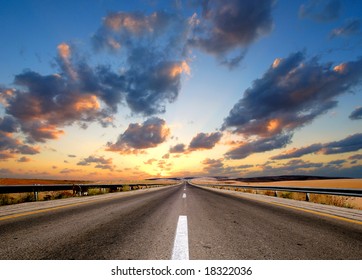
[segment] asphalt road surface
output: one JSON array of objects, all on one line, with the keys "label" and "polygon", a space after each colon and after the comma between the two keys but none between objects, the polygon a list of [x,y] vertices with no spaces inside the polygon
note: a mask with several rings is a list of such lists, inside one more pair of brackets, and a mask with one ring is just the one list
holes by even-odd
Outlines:
[{"label": "asphalt road surface", "polygon": [[179,256],[191,259],[352,259],[362,260],[362,225],[275,205],[202,189],[184,183],[178,186],[161,188],[153,191],[134,191],[134,195],[109,195],[82,203],[77,202],[61,207],[39,211],[33,210],[21,215],[3,216],[0,220],[0,259],[98,259],[138,259],[147,260],[162,259],[167,260]]}]

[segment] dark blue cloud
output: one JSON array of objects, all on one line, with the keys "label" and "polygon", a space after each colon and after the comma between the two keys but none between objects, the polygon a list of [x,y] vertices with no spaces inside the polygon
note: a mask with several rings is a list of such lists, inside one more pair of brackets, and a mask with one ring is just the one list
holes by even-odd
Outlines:
[{"label": "dark blue cloud", "polygon": [[[118,57],[125,57],[126,64],[122,77],[124,84],[123,90],[126,102],[133,113],[149,116],[165,112],[167,103],[172,103],[177,99],[181,86],[181,74],[189,71],[186,60],[187,60],[185,40],[189,26],[186,18],[180,17],[179,15],[162,11],[157,11],[148,15],[140,12],[124,12],[112,13],[105,17],[102,25],[92,38],[94,45],[97,51],[110,50]],[[114,81],[120,80],[116,76]]]},{"label": "dark blue cloud", "polygon": [[[200,1],[202,8],[202,18],[193,18],[193,32],[189,39],[189,45],[200,49],[215,56],[224,64],[230,67],[236,67],[244,56],[244,52],[247,47],[263,35],[270,33],[273,27],[272,12],[274,1],[270,0],[247,0],[242,1],[236,0],[217,0],[213,1]],[[237,49],[240,54],[230,59],[226,58],[229,53]]]},{"label": "dark blue cloud", "polygon": [[260,153],[276,149],[282,148],[291,143],[292,134],[282,134],[269,137],[261,138],[257,140],[243,143],[239,145],[235,148],[233,148],[225,154],[225,157],[229,159],[242,159],[247,157],[252,154],[256,153]]},{"label": "dark blue cloud", "polygon": [[356,133],[345,138],[341,140],[322,144],[322,143],[313,144],[308,146],[297,149],[294,149],[273,157],[270,159],[277,160],[294,158],[298,158],[308,154],[312,154],[315,153],[328,155],[331,154],[340,154],[350,152],[354,152],[362,149],[362,133]]},{"label": "dark blue cloud", "polygon": [[332,30],[331,35],[330,33],[330,38],[339,37],[343,36],[343,37],[360,34],[361,30],[361,20],[359,19],[351,19],[347,21],[346,22],[343,26]]},{"label": "dark blue cloud", "polygon": [[273,64],[265,73],[262,77],[254,81],[251,87],[244,92],[243,96],[234,106],[224,121],[222,129],[234,129],[233,133],[249,136],[257,135],[261,137],[266,137],[286,132],[290,132],[311,122],[317,117],[338,105],[337,97],[347,92],[362,82],[362,58],[334,66],[330,64],[320,64],[316,58],[307,59],[304,53],[297,52],[284,59],[276,59]]},{"label": "dark blue cloud", "polygon": [[305,4],[301,5],[299,12],[299,16],[302,18],[308,18],[316,21],[323,22],[327,22],[332,21],[338,19],[341,11],[341,0],[310,0]]},{"label": "dark blue cloud", "polygon": [[186,147],[185,144],[177,144],[177,145],[170,147],[169,152],[170,153],[184,153],[186,151]]},{"label": "dark blue cloud", "polygon": [[151,117],[141,124],[137,123],[131,123],[128,127],[125,132],[120,135],[115,143],[107,143],[107,150],[110,151],[118,152],[122,154],[126,154],[144,152],[145,149],[152,148],[156,147],[166,141],[170,133],[170,131],[166,124],[164,120],[157,117]]},{"label": "dark blue cloud", "polygon": [[213,132],[215,133],[198,133],[191,141],[188,148],[189,151],[199,150],[208,149],[212,149],[220,140],[222,136],[222,133],[218,132]]},{"label": "dark blue cloud", "polygon": [[358,120],[362,119],[362,107],[360,107],[356,109],[350,114],[349,118],[352,120]]}]

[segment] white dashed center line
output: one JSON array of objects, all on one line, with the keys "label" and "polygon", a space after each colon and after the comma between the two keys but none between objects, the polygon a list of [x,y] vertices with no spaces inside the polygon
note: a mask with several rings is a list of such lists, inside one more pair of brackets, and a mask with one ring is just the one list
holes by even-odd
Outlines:
[{"label": "white dashed center line", "polygon": [[183,193],[183,194],[182,198],[186,198],[186,193]]},{"label": "white dashed center line", "polygon": [[180,215],[178,221],[174,243],[172,255],[172,260],[189,260],[188,234],[187,217],[188,216]]}]

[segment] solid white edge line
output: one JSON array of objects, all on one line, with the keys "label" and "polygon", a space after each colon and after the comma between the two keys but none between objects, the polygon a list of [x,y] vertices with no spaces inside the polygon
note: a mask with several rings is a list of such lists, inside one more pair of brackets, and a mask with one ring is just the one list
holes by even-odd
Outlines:
[{"label": "solid white edge line", "polygon": [[188,216],[180,215],[178,219],[175,238],[174,243],[171,260],[189,260],[188,234],[187,217]]}]

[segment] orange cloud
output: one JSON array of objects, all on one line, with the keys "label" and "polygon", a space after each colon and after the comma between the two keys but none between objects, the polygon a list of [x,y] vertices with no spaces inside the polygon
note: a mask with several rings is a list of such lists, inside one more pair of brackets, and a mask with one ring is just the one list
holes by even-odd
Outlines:
[{"label": "orange cloud", "polygon": [[62,130],[57,129],[57,126],[48,124],[46,124],[36,129],[36,133],[40,134],[43,138],[50,139],[57,139],[66,132]]},{"label": "orange cloud", "polygon": [[347,64],[346,63],[342,63],[338,65],[333,68],[333,70],[339,73],[343,73],[345,72],[347,68]]},{"label": "orange cloud", "polygon": [[170,70],[170,75],[173,79],[174,78],[183,73],[190,75],[190,68],[186,61],[183,61],[179,64],[177,64],[173,66]]},{"label": "orange cloud", "polygon": [[277,68],[282,60],[283,59],[277,58],[276,58],[273,63],[272,66],[272,68]]},{"label": "orange cloud", "polygon": [[77,111],[84,111],[93,110],[97,110],[100,108],[100,104],[97,97],[94,95],[87,95],[80,97],[74,105],[74,109]]},{"label": "orange cloud", "polygon": [[268,132],[273,132],[277,130],[278,129],[279,129],[281,123],[280,122],[278,119],[273,119],[269,121],[267,125],[267,128]]},{"label": "orange cloud", "polygon": [[59,56],[63,58],[64,59],[69,59],[71,51],[70,52],[70,48],[69,45],[65,43],[60,43],[62,44],[58,45],[57,49],[58,49]]},{"label": "orange cloud", "polygon": [[62,43],[58,45],[58,54],[62,61],[64,65],[65,69],[67,73],[73,80],[77,80],[78,78],[78,76],[76,72],[73,68],[71,62],[70,63],[71,50],[69,45],[65,43]]}]

